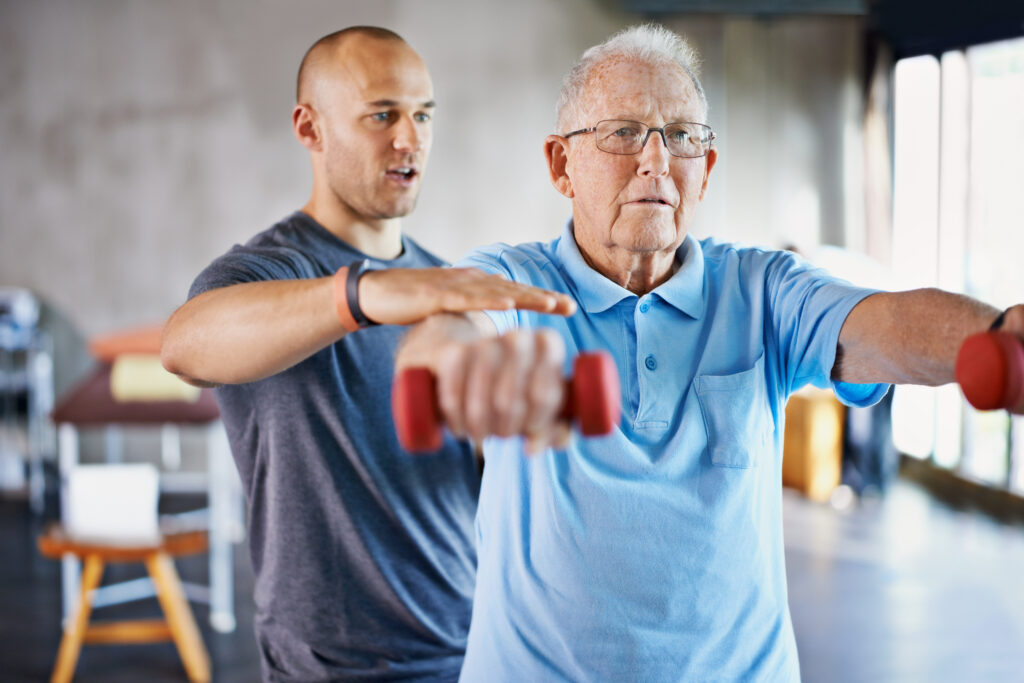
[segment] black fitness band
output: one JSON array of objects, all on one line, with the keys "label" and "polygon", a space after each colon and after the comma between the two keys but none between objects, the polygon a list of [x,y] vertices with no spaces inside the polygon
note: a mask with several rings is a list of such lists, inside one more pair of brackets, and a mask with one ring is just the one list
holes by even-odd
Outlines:
[{"label": "black fitness band", "polygon": [[992,324],[989,329],[991,331],[999,330],[1002,326],[1004,322],[1005,317],[1009,309],[1006,309],[998,316]]},{"label": "black fitness band", "polygon": [[369,320],[363,312],[359,304],[358,287],[359,279],[367,272],[372,270],[370,261],[367,259],[362,261],[355,267],[350,267],[347,274],[345,292],[346,290],[346,301],[352,317],[357,323],[361,329],[362,328],[378,325],[379,323]]}]

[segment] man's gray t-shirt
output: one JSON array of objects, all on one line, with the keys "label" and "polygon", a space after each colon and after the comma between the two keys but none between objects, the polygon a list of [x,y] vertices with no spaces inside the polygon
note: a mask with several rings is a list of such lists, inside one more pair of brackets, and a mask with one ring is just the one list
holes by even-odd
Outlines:
[{"label": "man's gray t-shirt", "polygon": [[[216,395],[247,498],[250,551],[255,572],[256,631],[266,680],[346,680],[411,678],[419,680],[455,680],[465,651],[475,576],[474,521],[480,476],[470,447],[447,436],[442,453],[412,457],[397,444],[390,407],[394,352],[403,327],[381,326],[356,331],[278,375],[251,383],[218,387]],[[243,282],[323,277],[366,257],[302,213],[298,212],[214,261],[193,283],[189,298],[210,290]],[[402,255],[392,261],[371,260],[376,268],[442,266],[442,262],[404,236]]]}]

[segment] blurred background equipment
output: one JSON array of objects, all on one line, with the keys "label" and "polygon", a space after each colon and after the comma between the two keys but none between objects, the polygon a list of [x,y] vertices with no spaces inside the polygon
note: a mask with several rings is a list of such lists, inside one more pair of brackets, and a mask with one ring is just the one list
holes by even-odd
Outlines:
[{"label": "blurred background equipment", "polygon": [[[74,503],[73,489],[80,460],[79,430],[101,429],[105,433],[105,465],[120,465],[125,459],[122,431],[124,427],[160,431],[160,462],[164,469],[159,476],[162,492],[205,494],[207,507],[181,514],[178,518],[198,521],[210,529],[209,586],[191,592],[194,599],[211,604],[210,621],[215,630],[226,633],[235,630],[232,545],[243,537],[242,506],[240,486],[212,392],[188,387],[159,367],[160,325],[104,335],[89,346],[97,356],[96,368],[62,397],[51,415],[59,430],[59,463],[62,505],[61,517],[65,524],[75,520],[68,516],[82,512]],[[205,472],[181,472],[181,428],[198,428],[206,438]],[[69,557],[62,565],[64,616],[69,619],[79,591],[79,561]],[[94,516],[113,522],[117,514],[108,511]],[[114,391],[115,369],[120,376],[121,389]],[[119,366],[122,356],[128,356],[129,363]]]},{"label": "blurred background equipment", "polygon": [[45,489],[44,461],[45,453],[52,450],[53,437],[48,415],[54,402],[53,355],[52,339],[39,327],[40,305],[35,296],[27,289],[12,287],[0,287],[0,404],[2,411],[0,422],[0,494],[27,492],[32,509],[38,513],[43,510]]}]

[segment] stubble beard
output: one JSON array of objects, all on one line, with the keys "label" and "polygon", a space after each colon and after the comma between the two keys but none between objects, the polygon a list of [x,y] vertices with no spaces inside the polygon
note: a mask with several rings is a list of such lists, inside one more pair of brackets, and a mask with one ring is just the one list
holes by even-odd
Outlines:
[{"label": "stubble beard", "polygon": [[412,213],[416,206],[419,192],[418,189],[412,191],[407,195],[401,196],[392,201],[391,205],[385,208],[381,216],[383,218],[402,218]]}]

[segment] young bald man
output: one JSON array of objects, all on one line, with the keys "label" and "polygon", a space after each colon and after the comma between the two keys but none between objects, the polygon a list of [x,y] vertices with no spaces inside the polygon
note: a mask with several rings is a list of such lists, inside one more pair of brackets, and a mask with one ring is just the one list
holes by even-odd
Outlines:
[{"label": "young bald man", "polygon": [[213,262],[193,283],[188,300],[169,320],[164,334],[163,361],[166,368],[196,385],[213,385],[246,494],[251,555],[255,572],[256,632],[266,681],[407,680],[446,681],[458,678],[466,642],[475,576],[474,519],[481,476],[470,446],[448,439],[440,456],[419,459],[402,452],[396,440],[389,404],[395,347],[404,325],[441,311],[522,308],[566,315],[574,308],[567,298],[476,271],[437,268],[443,263],[401,232],[401,218],[413,209],[430,148],[434,97],[429,73],[417,53],[397,34],[378,27],[352,27],[321,38],[307,53],[300,69],[292,123],[297,140],[310,152],[314,188],[306,206]]}]

